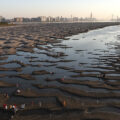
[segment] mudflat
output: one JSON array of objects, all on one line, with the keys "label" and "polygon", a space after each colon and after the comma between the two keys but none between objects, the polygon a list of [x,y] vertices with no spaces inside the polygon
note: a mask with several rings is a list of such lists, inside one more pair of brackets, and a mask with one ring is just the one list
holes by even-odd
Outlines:
[{"label": "mudflat", "polygon": [[[116,45],[115,43],[106,41],[105,45],[110,48],[107,50],[103,48],[98,49],[98,47],[91,52],[89,49],[90,43],[84,50],[80,45],[79,49],[73,45],[69,46],[67,44],[70,40],[73,35],[72,41],[81,45],[80,41],[93,38],[91,41],[98,41],[102,42],[103,37],[101,37],[102,32],[105,32],[104,27],[113,26],[119,25],[119,23],[105,23],[59,23],[33,24],[19,25],[8,27],[0,28],[0,102],[0,112],[1,120],[9,120],[11,114],[7,111],[3,111],[3,104],[7,104],[8,106],[12,104],[16,104],[18,108],[17,112],[13,118],[13,120],[56,120],[99,120],[119,120],[120,118],[119,110],[120,106],[120,81],[119,83],[120,77],[120,56],[116,52],[110,53],[109,49],[119,50],[120,48],[119,44]],[[89,34],[89,31],[99,29],[97,33],[93,33]],[[74,38],[74,35],[80,34],[84,36],[78,36],[81,38]],[[20,108],[21,104],[25,104],[25,108],[21,110]],[[87,60],[82,58],[86,57],[84,55],[88,54]],[[119,40],[119,34],[117,36],[116,40]],[[110,37],[115,34],[111,35],[111,31],[109,31]],[[100,36],[96,37],[99,32]],[[18,94],[17,90],[21,90]],[[111,27],[113,31],[115,29]],[[108,40],[107,36],[105,39]]]}]

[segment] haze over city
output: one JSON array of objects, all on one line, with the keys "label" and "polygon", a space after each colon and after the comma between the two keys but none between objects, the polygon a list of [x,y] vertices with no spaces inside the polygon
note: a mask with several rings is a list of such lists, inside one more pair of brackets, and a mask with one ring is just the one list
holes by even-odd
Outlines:
[{"label": "haze over city", "polygon": [[112,16],[113,14],[115,18],[120,15],[119,5],[120,1],[118,0],[80,0],[1,0],[0,9],[0,15],[1,15],[7,18],[20,17],[29,17],[46,16],[51,16],[55,17],[57,16],[70,17],[71,15],[73,16],[82,17],[86,17],[90,16],[91,11],[93,13],[93,17],[95,17],[98,19],[102,19],[107,20],[112,18]]}]

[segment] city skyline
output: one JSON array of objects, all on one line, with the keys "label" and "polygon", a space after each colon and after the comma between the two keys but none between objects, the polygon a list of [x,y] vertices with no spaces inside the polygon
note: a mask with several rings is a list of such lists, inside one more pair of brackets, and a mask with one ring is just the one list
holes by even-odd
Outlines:
[{"label": "city skyline", "polygon": [[43,0],[45,1],[39,0],[25,0],[27,1],[21,0],[1,0],[0,9],[0,15],[1,15],[7,18],[22,17],[27,17],[29,18],[41,16],[51,16],[55,17],[60,16],[67,17],[71,17],[71,15],[74,17],[89,17],[90,13],[93,12],[93,17],[97,18],[98,19],[105,19],[107,20],[112,18],[112,14],[114,18],[117,18],[117,16],[120,16],[119,4],[120,2],[119,0],[103,0],[99,1],[93,0],[65,0],[67,1],[59,0]]}]

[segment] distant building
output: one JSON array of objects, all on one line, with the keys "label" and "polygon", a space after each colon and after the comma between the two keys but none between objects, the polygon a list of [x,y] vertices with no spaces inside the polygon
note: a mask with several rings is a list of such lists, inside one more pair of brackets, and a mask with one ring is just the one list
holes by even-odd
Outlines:
[{"label": "distant building", "polygon": [[[94,14],[90,13],[90,16],[85,18],[74,17],[71,15],[72,16],[68,18],[66,17],[61,17],[63,16],[59,17],[55,17],[47,16],[49,17],[43,16],[32,18],[27,18],[19,17],[9,20],[11,22],[95,22],[97,19],[93,17],[93,15]],[[4,20],[3,19],[2,15],[1,17],[0,15],[0,21]],[[120,21],[120,18],[118,17],[117,16],[117,21]]]},{"label": "distant building", "polygon": [[73,20],[73,22],[78,22],[79,20],[79,18],[78,17],[74,17]]},{"label": "distant building", "polygon": [[0,23],[2,20],[2,16],[0,16]]},{"label": "distant building", "polygon": [[56,17],[55,20],[55,22],[60,22],[60,17]]},{"label": "distant building", "polygon": [[29,18],[23,18],[23,22],[31,22],[31,19]]},{"label": "distant building", "polygon": [[86,22],[95,22],[97,19],[93,17],[93,14],[91,12],[90,17],[88,17],[81,19],[81,21]]},{"label": "distant building", "polygon": [[14,22],[23,22],[24,18],[20,17],[16,17],[18,18],[14,18]]},{"label": "distant building", "polygon": [[61,15],[60,20],[60,22],[65,22],[65,17],[64,19]]},{"label": "distant building", "polygon": [[96,18],[94,18],[92,13],[91,11],[90,18],[87,20],[92,21],[96,21]]},{"label": "distant building", "polygon": [[41,22],[46,22],[47,21],[47,17],[45,16],[41,16],[40,19],[41,17]]},{"label": "distant building", "polygon": [[56,22],[56,19],[53,17],[50,16],[46,18],[46,22]]},{"label": "distant building", "polygon": [[41,22],[41,17],[36,17],[38,18],[31,18],[31,22]]},{"label": "distant building", "polygon": [[93,19],[93,16],[91,11],[90,18],[91,19]]},{"label": "distant building", "polygon": [[6,21],[4,17],[0,16],[0,22],[5,22]]}]

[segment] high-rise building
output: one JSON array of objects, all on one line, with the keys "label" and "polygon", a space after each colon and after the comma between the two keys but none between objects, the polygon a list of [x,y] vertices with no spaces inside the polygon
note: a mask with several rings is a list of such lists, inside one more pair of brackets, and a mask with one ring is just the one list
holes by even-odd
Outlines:
[{"label": "high-rise building", "polygon": [[0,22],[5,22],[5,17],[4,19],[1,15],[0,17]]},{"label": "high-rise building", "polygon": [[0,16],[0,23],[2,20],[2,16]]},{"label": "high-rise building", "polygon": [[23,22],[23,19],[25,18],[19,17],[15,18],[14,17],[14,22]]},{"label": "high-rise building", "polygon": [[47,21],[47,17],[45,16],[41,16],[40,19],[41,17],[41,22],[46,22]]},{"label": "high-rise building", "polygon": [[92,12],[91,11],[90,17],[92,20],[93,16]]},{"label": "high-rise building", "polygon": [[41,17],[36,17],[38,18],[31,18],[31,22],[41,22]]}]

